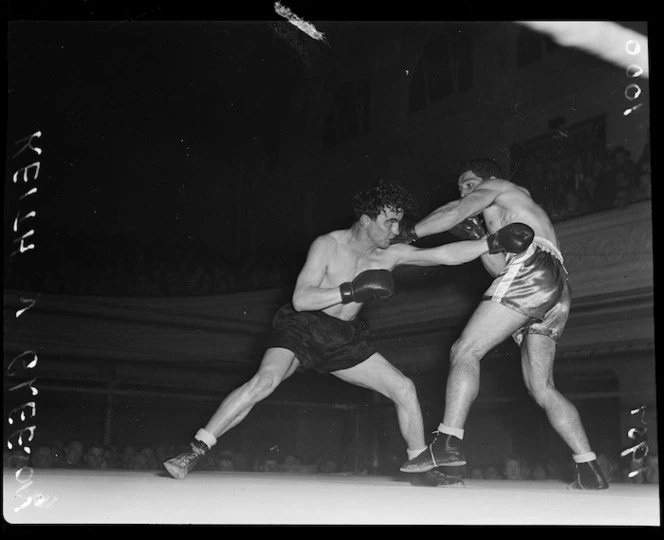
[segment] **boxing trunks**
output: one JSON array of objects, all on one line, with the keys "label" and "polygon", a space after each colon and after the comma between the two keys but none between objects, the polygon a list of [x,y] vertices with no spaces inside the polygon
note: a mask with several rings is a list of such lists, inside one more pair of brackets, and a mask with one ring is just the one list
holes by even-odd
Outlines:
[{"label": "boxing trunks", "polygon": [[299,361],[298,371],[314,370],[323,374],[352,367],[364,361],[376,352],[368,340],[370,332],[365,321],[359,318],[352,321],[344,321],[331,316],[322,311],[307,311],[297,312],[289,303],[278,310],[273,320],[271,333],[268,342],[268,347],[281,347],[292,351]]},{"label": "boxing trunks", "polygon": [[507,254],[505,268],[494,280],[481,299],[494,301],[530,317],[530,321],[511,336],[520,346],[524,336],[528,333],[542,334],[548,336],[557,342],[566,324],[571,304],[571,290],[562,255],[555,245],[541,237],[535,236],[533,242],[525,252],[518,254]]}]

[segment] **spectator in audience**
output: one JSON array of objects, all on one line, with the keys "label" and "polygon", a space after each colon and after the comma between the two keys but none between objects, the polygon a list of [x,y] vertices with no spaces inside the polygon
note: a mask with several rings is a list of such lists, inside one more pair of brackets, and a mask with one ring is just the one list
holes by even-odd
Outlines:
[{"label": "spectator in audience", "polygon": [[172,446],[163,444],[161,444],[156,446],[155,451],[156,458],[159,464],[166,460],[175,455],[175,452]]},{"label": "spectator in audience", "polygon": [[104,458],[108,464],[108,468],[114,469],[118,469],[122,468],[122,464],[119,450],[115,444],[110,443],[105,446],[104,453]]},{"label": "spectator in audience", "polygon": [[239,471],[243,471],[248,470],[248,466],[247,459],[244,453],[240,452],[233,453],[233,469]]},{"label": "spectator in audience", "polygon": [[630,157],[630,152],[622,146],[617,146],[611,154],[613,165],[615,172],[623,173],[627,184],[632,185],[636,184],[639,174],[639,167]]},{"label": "spectator in audience", "polygon": [[638,176],[636,200],[651,199],[651,180],[650,176],[651,172],[650,141],[648,140],[645,144],[640,157],[637,162],[638,172]]},{"label": "spectator in audience", "polygon": [[232,451],[228,450],[224,450],[218,453],[216,461],[216,470],[223,471],[234,471],[234,456]]},{"label": "spectator in audience", "polygon": [[474,467],[470,472],[470,478],[475,479],[483,479],[484,477],[484,472],[482,468],[480,467]]},{"label": "spectator in audience", "polygon": [[563,475],[562,473],[562,469],[558,461],[554,459],[550,458],[545,461],[544,465],[547,477],[550,479],[558,480],[562,479]]},{"label": "spectator in audience", "polygon": [[279,465],[278,470],[281,472],[299,472],[299,468],[302,462],[299,458],[293,455],[287,455],[282,461]]},{"label": "spectator in audience", "polygon": [[155,450],[150,446],[145,446],[140,450],[140,454],[142,454],[145,458],[146,470],[154,470],[158,468],[158,462],[156,456]]},{"label": "spectator in audience", "polygon": [[652,199],[651,181],[650,161],[646,161],[642,166],[637,185],[635,187],[632,199],[635,202]]},{"label": "spectator in audience", "polygon": [[136,470],[155,470],[157,466],[156,456],[154,451],[150,446],[141,448],[138,452],[134,452],[131,465],[131,469]]},{"label": "spectator in audience", "polygon": [[48,469],[53,468],[53,460],[51,450],[51,446],[47,444],[36,447],[31,456],[30,462],[32,467],[37,468],[46,468]]},{"label": "spectator in audience", "polygon": [[105,449],[104,449],[103,445],[92,443],[87,449],[83,457],[84,462],[89,469],[108,469],[108,464],[105,459],[104,454]]},{"label": "spectator in audience", "polygon": [[62,465],[63,467],[72,468],[81,468],[85,466],[83,461],[84,449],[83,443],[77,439],[72,439],[65,444],[64,451],[64,459]]},{"label": "spectator in audience", "polygon": [[278,472],[278,461],[275,459],[260,459],[257,463],[257,470],[260,472]]},{"label": "spectator in audience", "polygon": [[613,208],[616,195],[615,177],[611,168],[609,161],[604,157],[600,155],[593,160],[591,179],[594,185],[594,209],[598,211],[604,211]]},{"label": "spectator in audience", "polygon": [[531,479],[540,481],[549,479],[547,472],[546,467],[542,461],[536,461],[533,465],[530,477]]},{"label": "spectator in audience", "polygon": [[20,447],[9,450],[7,458],[7,462],[9,467],[17,470],[30,465],[30,456]]},{"label": "spectator in audience", "polygon": [[127,445],[122,448],[120,456],[120,460],[122,465],[122,468],[127,469],[133,469],[134,462],[134,458],[136,453],[135,447]]},{"label": "spectator in audience", "polygon": [[509,458],[504,461],[503,467],[502,474],[505,479],[512,480],[524,480],[525,476],[524,472],[525,468],[524,460],[522,458],[514,456]]},{"label": "spectator in audience", "polygon": [[319,473],[324,474],[333,474],[339,472],[339,465],[337,461],[327,458],[329,459],[323,459],[323,461],[319,464],[318,469]]},{"label": "spectator in audience", "polygon": [[498,468],[492,465],[489,465],[485,468],[484,473],[484,477],[485,479],[494,480],[501,479],[501,476],[498,470]]},{"label": "spectator in audience", "polygon": [[589,211],[595,211],[596,183],[596,177],[591,174],[586,174],[583,178],[579,187],[578,191],[579,199],[585,202],[589,207]]},{"label": "spectator in audience", "polygon": [[644,479],[646,483],[653,484],[658,484],[659,482],[658,455],[654,454],[648,454],[645,459],[644,472]]},{"label": "spectator in audience", "polygon": [[55,442],[51,444],[52,466],[54,468],[60,468],[64,466],[65,459],[64,454],[61,443],[55,443]]},{"label": "spectator in audience", "polygon": [[616,208],[623,209],[632,202],[636,187],[636,183],[630,180],[624,171],[616,170],[615,174],[616,194],[614,205]]}]

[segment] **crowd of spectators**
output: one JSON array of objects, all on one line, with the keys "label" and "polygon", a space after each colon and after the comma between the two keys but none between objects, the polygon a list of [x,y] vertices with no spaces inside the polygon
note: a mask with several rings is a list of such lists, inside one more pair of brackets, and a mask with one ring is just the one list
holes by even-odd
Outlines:
[{"label": "crowd of spectators", "polygon": [[[572,459],[562,463],[556,460],[549,459],[537,460],[527,460],[520,456],[512,456],[497,463],[474,466],[464,474],[469,478],[476,479],[501,480],[555,480],[570,482],[574,479],[574,464]],[[658,456],[650,453],[640,460],[634,460],[631,456],[623,457],[600,453],[597,458],[599,464],[609,483],[659,483]]]},{"label": "crowd of spectators", "polygon": [[[18,469],[27,466],[37,469],[107,469],[145,471],[164,471],[162,463],[171,457],[187,450],[187,446],[139,446],[108,444],[85,444],[80,440],[74,439],[63,443],[59,441],[37,445],[28,456],[22,449],[4,450],[3,466]],[[350,463],[323,456],[319,456],[311,460],[304,460],[293,454],[287,454],[282,458],[271,456],[251,459],[241,452],[220,448],[206,454],[196,466],[197,471],[242,471],[305,474],[381,474],[366,467],[356,468]],[[531,460],[515,455],[495,463],[479,464],[449,472],[460,470],[464,478],[494,480],[522,480],[571,482],[574,477],[574,465],[571,459],[565,462],[552,459]],[[658,456],[652,452],[636,460],[630,455],[623,457],[600,452],[598,462],[609,483],[659,484]]]},{"label": "crowd of spectators", "polygon": [[524,160],[524,173],[517,176],[527,183],[534,198],[549,214],[554,222],[558,222],[576,217],[618,208],[623,209],[630,204],[651,199],[650,152],[650,142],[645,144],[641,154],[636,160],[631,157],[631,152],[622,146],[618,146],[607,152],[582,152],[567,160],[547,164],[533,157]]},{"label": "crowd of spectators", "polygon": [[[140,446],[91,443],[87,444],[77,438],[65,442],[59,441],[36,445],[28,455],[22,448],[4,449],[3,466],[18,469],[27,466],[37,469],[106,469],[148,471],[164,471],[162,464],[168,459],[190,448],[172,445]],[[220,448],[206,454],[196,466],[196,470],[205,471],[242,471],[323,474],[329,474],[348,471],[335,460],[328,457],[320,456],[312,460],[306,461],[292,454],[287,454],[284,458],[267,457],[249,458],[241,452]]]}]

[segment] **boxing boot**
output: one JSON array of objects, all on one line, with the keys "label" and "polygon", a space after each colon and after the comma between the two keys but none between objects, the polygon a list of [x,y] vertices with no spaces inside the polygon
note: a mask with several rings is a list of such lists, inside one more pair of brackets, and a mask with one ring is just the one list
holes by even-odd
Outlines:
[{"label": "boxing boot", "polygon": [[184,479],[189,473],[200,459],[202,457],[203,457],[210,448],[203,442],[195,439],[191,444],[191,450],[180,454],[177,456],[163,463],[164,466],[172,477],[178,479]]},{"label": "boxing boot", "polygon": [[461,476],[447,474],[440,469],[435,469],[422,473],[415,473],[409,474],[411,485],[417,486],[430,487],[446,486],[461,487],[465,486]]},{"label": "boxing boot", "polygon": [[421,453],[401,466],[400,471],[410,473],[421,473],[429,471],[440,466],[459,466],[467,464],[461,446],[461,439],[451,435],[436,432],[438,435],[430,445]]},{"label": "boxing boot", "polygon": [[568,487],[568,489],[601,490],[608,489],[609,485],[596,459],[588,462],[575,464],[576,472],[576,478]]}]

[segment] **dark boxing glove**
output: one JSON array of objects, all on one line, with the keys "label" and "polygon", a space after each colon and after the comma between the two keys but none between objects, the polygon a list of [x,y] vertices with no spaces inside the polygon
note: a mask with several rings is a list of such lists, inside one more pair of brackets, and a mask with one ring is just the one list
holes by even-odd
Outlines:
[{"label": "dark boxing glove", "polygon": [[504,252],[520,253],[526,250],[530,245],[534,238],[534,232],[532,228],[525,224],[521,223],[513,223],[506,226],[486,238],[489,246],[489,253],[493,254]]},{"label": "dark boxing glove", "polygon": [[485,228],[481,214],[471,217],[470,217],[451,228],[448,232],[459,239],[466,240],[478,240],[486,237],[488,233]]},{"label": "dark boxing glove", "polygon": [[419,238],[415,231],[415,223],[407,221],[402,220],[399,224],[399,232],[390,242],[391,246],[393,244],[404,243],[409,244],[415,241]]},{"label": "dark boxing glove", "polygon": [[340,285],[340,290],[343,304],[354,302],[360,303],[371,299],[380,298],[385,299],[393,295],[394,291],[394,281],[391,272],[387,270],[368,270],[359,274],[350,282],[345,282]]}]

